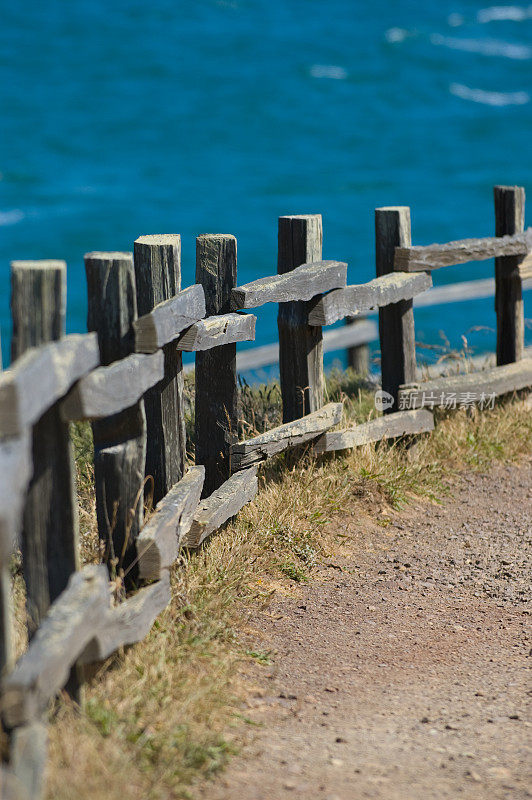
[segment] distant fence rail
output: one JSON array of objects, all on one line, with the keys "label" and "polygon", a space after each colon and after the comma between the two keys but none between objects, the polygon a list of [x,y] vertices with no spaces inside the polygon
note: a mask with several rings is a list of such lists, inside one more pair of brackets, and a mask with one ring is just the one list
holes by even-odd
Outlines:
[{"label": "distant fence rail", "polygon": [[[13,365],[0,376],[0,621],[1,721],[9,743],[0,776],[5,796],[39,798],[46,752],[45,716],[51,699],[62,689],[79,702],[85,666],[105,659],[119,648],[142,640],[170,599],[169,572],[182,546],[198,547],[257,494],[259,465],[284,450],[306,443],[317,453],[340,451],[383,439],[430,432],[435,425],[431,411],[449,392],[468,394],[473,388],[499,395],[532,385],[532,359],[524,358],[523,280],[529,280],[531,230],[524,231],[524,190],[519,187],[495,187],[496,237],[412,248],[408,207],[375,210],[377,278],[363,285],[347,285],[347,263],[323,260],[321,215],[280,217],[277,274],[241,286],[237,284],[236,239],[229,235],[204,235],[197,238],[196,285],[180,290],[180,237],[172,234],[137,238],[133,252],[95,252],[85,255],[89,308],[87,334],[64,336],[66,265],[60,261],[12,262]],[[497,366],[490,370],[417,384],[413,305],[430,303],[431,269],[496,256],[495,279],[431,290],[433,301],[459,300],[496,289]],[[365,314],[378,308],[382,383],[392,402],[384,416],[340,430],[342,403],[325,403],[323,350],[365,345],[377,333],[373,321],[363,320],[323,333],[322,327]],[[92,420],[97,522],[105,564],[80,566],[77,507],[69,421]],[[238,442],[238,371],[271,363],[279,359],[284,423],[255,437]],[[26,587],[29,646],[15,664],[9,555],[20,546]],[[182,352],[195,352],[195,466],[186,468]],[[278,303],[279,343],[237,355],[237,342],[254,340],[256,317],[246,311],[266,303]],[[153,488],[155,514],[143,521],[143,496],[147,477]],[[121,583],[121,591],[111,599],[109,573]]]}]

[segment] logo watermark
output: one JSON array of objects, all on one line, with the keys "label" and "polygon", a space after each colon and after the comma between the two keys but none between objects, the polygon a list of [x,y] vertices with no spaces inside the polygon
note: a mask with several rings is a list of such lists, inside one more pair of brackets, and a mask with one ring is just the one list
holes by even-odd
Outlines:
[{"label": "logo watermark", "polygon": [[418,390],[411,393],[402,393],[400,397],[398,406],[400,410],[408,410],[426,407],[431,408],[438,407],[451,410],[472,408],[476,406],[481,410],[494,408],[496,395],[494,392],[488,394],[484,392],[446,392],[422,391]]},{"label": "logo watermark", "polygon": [[[496,393],[474,392],[441,392],[414,390],[410,392],[403,391],[400,395],[398,405],[398,411],[419,409],[425,407],[431,408],[438,407],[451,410],[472,408],[476,406],[481,410],[494,408],[495,404]],[[382,389],[375,392],[374,400],[375,408],[382,412],[393,407],[395,401],[392,395]]]},{"label": "logo watermark", "polygon": [[376,390],[374,401],[376,409],[380,411],[384,411],[393,406],[395,401],[393,396],[389,393],[383,390]]}]

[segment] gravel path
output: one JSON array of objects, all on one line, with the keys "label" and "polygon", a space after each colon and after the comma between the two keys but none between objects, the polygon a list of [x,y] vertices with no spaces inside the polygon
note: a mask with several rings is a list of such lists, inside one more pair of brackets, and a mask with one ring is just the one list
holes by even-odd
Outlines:
[{"label": "gravel path", "polygon": [[456,798],[521,800],[532,796],[531,722],[527,707],[531,686],[526,672],[531,663],[529,586],[532,562],[532,460],[515,467],[498,467],[488,475],[465,475],[453,489],[453,496],[440,506],[423,505],[379,518],[379,524],[360,518],[342,520],[338,533],[347,532],[352,543],[349,557],[333,556],[311,584],[283,593],[277,592],[267,610],[258,614],[246,636],[246,646],[274,652],[273,665],[252,668],[245,678],[255,684],[243,713],[259,726],[224,774],[197,791],[204,800],[276,800],[283,797],[323,800],[438,800]]}]

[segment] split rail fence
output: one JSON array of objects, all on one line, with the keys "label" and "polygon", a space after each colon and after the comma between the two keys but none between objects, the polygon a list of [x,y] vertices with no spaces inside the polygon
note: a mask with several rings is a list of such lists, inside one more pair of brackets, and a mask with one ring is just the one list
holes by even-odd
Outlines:
[{"label": "split rail fence", "polygon": [[[532,359],[524,357],[522,282],[532,271],[532,229],[524,230],[524,190],[519,187],[495,187],[496,237],[412,247],[408,207],[379,208],[375,213],[377,278],[363,285],[347,285],[347,263],[322,260],[322,226],[320,214],[279,218],[277,274],[238,286],[236,238],[229,235],[202,235],[197,238],[196,284],[181,290],[179,235],[144,236],[135,241],[134,252],[93,252],[86,255],[89,334],[64,336],[66,267],[63,261],[19,261],[12,264],[13,364],[0,375],[0,651],[3,766],[0,770],[1,798],[41,797],[46,751],[46,720],[51,700],[62,690],[77,702],[88,666],[105,660],[116,650],[141,640],[170,600],[170,571],[181,547],[197,548],[257,494],[259,464],[284,450],[307,443],[317,454],[347,449],[371,442],[432,431],[434,424],[431,410],[448,391],[460,393],[475,389],[499,395],[532,385]],[[433,269],[495,257],[497,368],[417,385],[413,298],[431,287]],[[345,318],[356,318],[378,307],[383,388],[398,403],[407,397],[412,410],[394,411],[365,423],[341,429],[342,403],[326,403],[323,363],[323,328]],[[279,303],[278,322],[283,424],[256,437],[238,442],[237,342],[254,340],[256,317],[248,311],[267,303]],[[97,522],[105,563],[80,567],[74,464],[69,422],[90,419],[93,432]],[[20,547],[26,592],[29,645],[18,661],[14,662],[11,556]],[[186,466],[182,352],[195,352],[195,466]],[[144,524],[143,497],[149,483],[156,511]]]}]

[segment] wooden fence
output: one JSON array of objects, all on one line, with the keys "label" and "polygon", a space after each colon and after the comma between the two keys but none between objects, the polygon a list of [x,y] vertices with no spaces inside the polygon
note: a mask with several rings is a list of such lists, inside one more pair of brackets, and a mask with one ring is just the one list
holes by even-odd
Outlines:
[{"label": "wooden fence", "polygon": [[[318,453],[342,450],[382,439],[429,432],[434,425],[431,408],[445,403],[446,393],[488,392],[499,395],[532,385],[532,359],[522,357],[524,338],[522,280],[531,274],[532,229],[524,230],[524,190],[518,187],[495,187],[496,237],[412,247],[408,207],[380,208],[375,213],[377,278],[363,285],[347,285],[347,263],[323,260],[321,215],[280,217],[277,274],[238,286],[236,239],[229,235],[202,235],[197,238],[196,285],[180,287],[180,238],[175,234],[137,238],[133,252],[92,252],[85,256],[89,334],[64,336],[66,269],[64,261],[21,261],[12,263],[13,364],[0,375],[0,660],[4,767],[0,771],[1,797],[40,797],[46,752],[46,717],[51,699],[62,690],[79,702],[85,666],[105,659],[119,648],[141,640],[170,600],[169,572],[181,547],[196,548],[256,495],[258,465],[281,451],[306,443]],[[413,298],[432,286],[432,269],[496,257],[497,368],[417,385]],[[395,402],[382,417],[341,430],[342,403],[326,403],[323,364],[323,327],[378,308],[383,388]],[[267,303],[278,303],[279,350],[283,424],[254,438],[238,442],[237,342],[253,340],[257,318],[248,311]],[[91,419],[94,438],[94,467],[98,529],[105,563],[80,567],[77,503],[69,422]],[[10,556],[20,547],[26,588],[29,647],[14,664]],[[186,467],[182,352],[195,352],[195,466]],[[143,496],[148,484],[157,510],[144,525]]]}]

